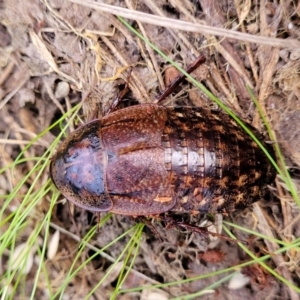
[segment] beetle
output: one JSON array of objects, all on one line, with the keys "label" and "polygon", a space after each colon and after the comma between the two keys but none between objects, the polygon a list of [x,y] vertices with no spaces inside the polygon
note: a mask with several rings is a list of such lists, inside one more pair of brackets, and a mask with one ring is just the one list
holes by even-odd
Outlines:
[{"label": "beetle", "polygon": [[[103,212],[107,211],[128,216],[141,216],[162,215],[167,212],[198,213],[225,213],[244,208],[265,197],[268,190],[267,185],[273,182],[275,175],[275,170],[261,149],[230,116],[222,112],[192,107],[165,107],[159,104],[185,76],[181,75],[151,104],[141,104],[115,111],[118,101],[114,103],[110,111],[102,118],[93,120],[75,130],[63,141],[51,161],[50,174],[53,182],[60,192],[70,201],[80,207],[93,212]],[[188,70],[189,73],[206,60],[201,56]],[[269,145],[263,144],[272,153]],[[249,125],[257,136],[257,131]]]}]

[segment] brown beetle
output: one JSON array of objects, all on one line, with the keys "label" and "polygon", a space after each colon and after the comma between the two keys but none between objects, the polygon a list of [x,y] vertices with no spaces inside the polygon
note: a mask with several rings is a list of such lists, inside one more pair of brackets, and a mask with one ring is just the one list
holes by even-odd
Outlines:
[{"label": "brown beetle", "polygon": [[[274,180],[275,171],[263,152],[235,121],[225,113],[190,107],[166,107],[156,104],[142,104],[112,112],[100,119],[93,120],[74,131],[60,146],[51,162],[50,171],[53,182],[65,197],[76,205],[94,212],[109,211],[118,214],[137,216],[159,215],[169,211],[192,213],[220,212],[224,213],[243,208],[263,198],[267,191],[267,185]],[[171,87],[156,102],[170,94]],[[199,62],[205,61],[202,56]]]}]

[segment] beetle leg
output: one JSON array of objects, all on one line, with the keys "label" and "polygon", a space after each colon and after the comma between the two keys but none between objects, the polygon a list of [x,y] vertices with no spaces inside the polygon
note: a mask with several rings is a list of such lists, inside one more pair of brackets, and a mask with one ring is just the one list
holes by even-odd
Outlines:
[{"label": "beetle leg", "polygon": [[154,234],[155,235],[161,240],[162,243],[163,241],[163,239],[157,230],[151,222],[146,216],[139,216],[135,218],[141,223],[145,224]]},{"label": "beetle leg", "polygon": [[[182,74],[181,74],[175,78],[166,88],[166,89],[159,94],[154,101],[154,103],[158,103],[157,104],[161,102],[172,93],[177,86],[185,79],[186,75]],[[203,55],[201,55],[190,65],[186,71],[189,74],[193,72],[194,70],[198,68],[200,64],[204,63],[206,59]]]},{"label": "beetle leg", "polygon": [[[67,202],[68,208],[71,220],[72,223],[76,231],[77,236],[81,238],[80,239],[82,238],[77,224],[76,223],[74,218],[74,214],[72,213],[71,204],[68,200]],[[72,203],[73,207],[74,209],[74,206]]]},{"label": "beetle leg", "polygon": [[117,108],[117,107],[122,100],[123,98],[126,94],[128,92],[130,79],[132,71],[132,67],[130,67],[129,72],[129,74],[127,76],[124,89],[123,89],[113,101],[110,106],[107,110],[104,115],[107,115],[112,112],[116,110]]},{"label": "beetle leg", "polygon": [[208,237],[208,235],[221,238],[221,239],[236,243],[239,242],[244,243],[242,244],[247,245],[249,244],[245,241],[235,239],[213,232],[207,230],[207,227],[200,227],[192,224],[177,220],[173,217],[162,214],[161,216],[161,220],[165,222],[167,227],[171,227],[179,229],[183,229],[200,234],[205,237]]},{"label": "beetle leg", "polygon": [[101,230],[100,227],[101,215],[99,211],[97,214],[97,233],[99,234]]}]

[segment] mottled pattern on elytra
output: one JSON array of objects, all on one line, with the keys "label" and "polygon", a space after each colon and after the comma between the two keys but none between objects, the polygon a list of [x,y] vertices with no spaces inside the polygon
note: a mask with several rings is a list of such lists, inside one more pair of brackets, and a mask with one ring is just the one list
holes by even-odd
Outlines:
[{"label": "mottled pattern on elytra", "polygon": [[274,180],[274,171],[264,153],[259,147],[234,120],[222,112],[205,110],[200,108],[180,107],[176,108],[168,108],[168,115],[162,138],[162,145],[165,150],[165,164],[169,174],[169,181],[178,196],[178,202],[172,210],[180,211],[221,212],[227,212],[246,207],[250,204],[263,198],[267,190],[267,184]]},{"label": "mottled pattern on elytra", "polygon": [[168,108],[154,104],[146,104],[125,108],[109,114],[101,119],[93,120],[74,131],[61,145],[52,160],[50,168],[51,177],[57,187],[68,200],[81,207],[93,211],[109,211],[119,214],[138,216],[160,214],[167,211],[200,212],[225,212],[244,207],[264,197],[267,187],[274,177],[273,169],[262,151],[242,129],[228,116],[220,112],[213,112],[197,108],[186,107]]}]

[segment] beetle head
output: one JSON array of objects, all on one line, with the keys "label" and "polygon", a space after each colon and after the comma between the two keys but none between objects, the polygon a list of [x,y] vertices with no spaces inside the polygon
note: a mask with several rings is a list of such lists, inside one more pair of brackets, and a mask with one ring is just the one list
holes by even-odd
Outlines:
[{"label": "beetle head", "polygon": [[94,212],[107,211],[112,208],[112,202],[106,192],[106,183],[105,172],[107,163],[107,159],[103,147],[100,135],[100,128],[101,124],[99,120],[95,120],[75,130],[61,145],[52,160],[50,166],[50,174],[53,181],[56,186],[67,199],[76,205]]}]

